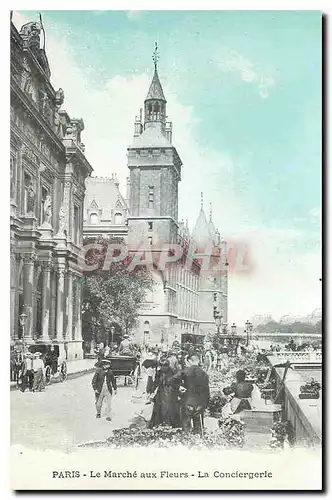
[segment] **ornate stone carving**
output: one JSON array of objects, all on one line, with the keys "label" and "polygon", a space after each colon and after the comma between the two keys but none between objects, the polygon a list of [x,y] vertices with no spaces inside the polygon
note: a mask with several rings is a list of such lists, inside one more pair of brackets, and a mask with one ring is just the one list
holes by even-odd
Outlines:
[{"label": "ornate stone carving", "polygon": [[32,183],[30,183],[28,187],[28,191],[27,208],[27,213],[34,213],[35,203],[36,199],[36,195],[34,187]]},{"label": "ornate stone carving", "polygon": [[43,261],[45,262],[41,262],[41,267],[43,271],[50,272],[53,270],[53,262],[51,261]]},{"label": "ornate stone carving", "polygon": [[21,29],[20,34],[26,45],[33,49],[35,48],[39,49],[40,45],[40,37],[41,27],[40,23],[36,22],[30,22],[25,24],[24,24]]},{"label": "ornate stone carving", "polygon": [[37,260],[37,255],[35,254],[21,254],[23,259],[24,264],[29,264],[34,265]]},{"label": "ornate stone carving", "polygon": [[55,99],[56,97],[56,104],[58,110],[64,102],[64,93],[62,89],[60,87],[58,91],[56,91]]},{"label": "ornate stone carving", "polygon": [[39,90],[39,109],[42,114],[44,114],[46,109],[47,104],[49,99],[46,91],[42,88],[40,89]]},{"label": "ornate stone carving", "polygon": [[56,272],[57,272],[59,278],[64,278],[66,275],[66,269],[64,268],[57,268]]},{"label": "ornate stone carving", "polygon": [[60,208],[59,215],[59,233],[64,233],[64,232],[66,228],[66,218],[67,210],[65,206],[63,204]]},{"label": "ornate stone carving", "polygon": [[22,155],[23,155],[29,159],[31,161],[36,164],[40,163],[39,162],[37,155],[26,145],[23,145],[22,150]]},{"label": "ornate stone carving", "polygon": [[31,84],[31,69],[26,57],[24,57],[22,61],[22,65],[21,84],[21,88],[24,92],[28,92],[30,88]]},{"label": "ornate stone carving", "polygon": [[10,169],[10,196],[11,200],[13,200],[15,199],[16,191],[16,182],[15,177],[14,164],[13,166],[11,162]]},{"label": "ornate stone carving", "polygon": [[52,201],[50,195],[47,195],[44,204],[44,222],[48,224],[51,224],[52,220]]}]

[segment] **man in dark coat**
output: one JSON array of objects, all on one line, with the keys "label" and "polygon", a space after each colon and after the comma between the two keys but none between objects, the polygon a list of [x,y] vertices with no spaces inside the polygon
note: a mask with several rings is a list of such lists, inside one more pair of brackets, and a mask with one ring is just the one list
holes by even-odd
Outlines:
[{"label": "man in dark coat", "polygon": [[116,380],[111,369],[111,361],[107,359],[104,359],[99,361],[96,365],[96,370],[92,382],[92,386],[95,393],[96,401],[96,409],[97,411],[96,418],[101,418],[101,411],[104,402],[106,405],[106,421],[112,421],[111,412],[111,405],[112,401],[113,389],[116,396],[117,392],[117,387]]},{"label": "man in dark coat", "polygon": [[184,431],[189,431],[193,424],[193,433],[203,433],[203,423],[204,411],[208,404],[210,394],[209,391],[209,378],[207,374],[203,369],[199,367],[199,358],[195,353],[189,357],[189,367],[184,370],[182,376],[182,386],[180,390],[183,394],[182,400],[181,417],[182,427]]}]

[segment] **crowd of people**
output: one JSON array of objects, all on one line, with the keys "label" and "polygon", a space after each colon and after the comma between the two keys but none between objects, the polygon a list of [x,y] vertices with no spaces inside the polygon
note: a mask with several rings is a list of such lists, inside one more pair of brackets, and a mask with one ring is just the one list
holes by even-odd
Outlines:
[{"label": "crowd of people", "polygon": [[27,350],[26,352],[17,354],[13,362],[13,381],[17,382],[22,392],[28,391],[33,392],[39,392],[45,389],[46,384],[45,379],[45,364],[41,352],[37,352],[33,353]]},{"label": "crowd of people", "polygon": [[50,346],[48,353],[34,352],[27,348],[11,349],[10,370],[10,377],[11,381],[16,383],[22,392],[40,392],[46,389],[46,365],[48,364],[53,374],[58,371],[58,356],[55,350],[54,346]]},{"label": "crowd of people", "polygon": [[[185,355],[175,350],[167,350],[159,348],[144,350],[141,354],[142,358],[141,362],[142,370],[145,376],[145,385],[144,392],[147,404],[153,404],[152,415],[149,424],[151,428],[164,424],[173,427],[181,427],[185,430],[192,428],[197,433],[201,432],[203,428],[204,411],[208,405],[209,397],[209,378],[206,372],[200,367],[201,359],[199,350],[190,352]],[[101,417],[101,409],[105,404],[106,418],[109,422],[112,418],[111,412],[112,398],[117,392],[117,383],[112,371],[112,362],[110,358],[100,356],[96,365],[96,370],[91,383],[95,394],[96,414],[97,419]]]},{"label": "crowd of people", "polygon": [[[127,355],[135,353],[139,357],[144,383],[144,389],[141,395],[152,408],[151,416],[148,424],[150,428],[165,424],[172,427],[180,427],[185,431],[191,430],[195,433],[202,433],[204,426],[204,413],[208,405],[210,396],[209,379],[209,371],[218,370],[222,364],[222,359],[209,343],[204,346],[195,346],[188,343],[182,346],[177,345],[170,349],[157,346],[153,348],[133,346],[126,335],[117,351],[108,349],[100,345],[97,352],[98,359],[92,384],[95,395],[96,411],[96,417],[100,419],[102,407],[106,407],[106,418],[109,422],[112,418],[112,396],[117,393],[116,379],[112,371],[112,356],[124,351]],[[226,416],[238,413],[244,409],[249,409],[254,390],[253,384],[246,380],[244,371],[239,370],[233,384],[223,389],[226,400],[224,411]]]}]

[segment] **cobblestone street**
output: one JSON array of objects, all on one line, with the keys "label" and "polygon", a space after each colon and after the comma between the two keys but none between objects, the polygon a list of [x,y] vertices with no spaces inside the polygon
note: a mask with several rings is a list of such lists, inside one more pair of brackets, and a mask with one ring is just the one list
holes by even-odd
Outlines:
[{"label": "cobblestone street", "polygon": [[124,388],[123,379],[120,379],[117,395],[113,397],[113,419],[110,423],[104,419],[95,419],[94,394],[91,385],[93,374],[89,373],[74,379],[48,386],[44,392],[38,393],[15,391],[11,392],[11,439],[13,446],[18,444],[40,450],[51,449],[56,449],[64,451],[70,451],[80,444],[95,441],[104,440],[109,436],[111,430],[128,426],[134,414],[144,407],[145,400],[136,398],[137,392],[130,386]]}]

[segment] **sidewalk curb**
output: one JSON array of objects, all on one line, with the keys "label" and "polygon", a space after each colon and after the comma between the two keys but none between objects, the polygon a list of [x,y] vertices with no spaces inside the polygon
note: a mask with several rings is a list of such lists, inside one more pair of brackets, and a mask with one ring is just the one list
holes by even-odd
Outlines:
[{"label": "sidewalk curb", "polygon": [[[94,365],[93,367],[88,368],[81,370],[77,372],[69,373],[67,376],[67,380],[69,380],[74,379],[78,377],[94,371],[95,369]],[[10,386],[10,392],[19,390],[19,387],[16,385],[12,385],[14,386]],[[51,380],[49,385],[58,384],[56,383],[61,383],[61,382],[57,380],[51,379]]]}]

